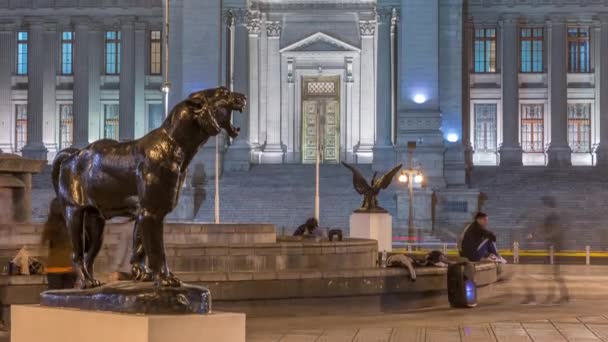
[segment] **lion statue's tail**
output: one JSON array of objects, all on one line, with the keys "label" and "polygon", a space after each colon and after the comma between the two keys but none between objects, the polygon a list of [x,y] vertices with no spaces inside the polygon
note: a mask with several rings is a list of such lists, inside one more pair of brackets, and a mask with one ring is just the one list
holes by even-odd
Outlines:
[{"label": "lion statue's tail", "polygon": [[76,148],[66,148],[57,153],[57,154],[53,161],[52,166],[52,174],[51,174],[53,186],[55,193],[58,194],[58,187],[60,168],[63,161],[69,157],[79,152],[80,150]]}]

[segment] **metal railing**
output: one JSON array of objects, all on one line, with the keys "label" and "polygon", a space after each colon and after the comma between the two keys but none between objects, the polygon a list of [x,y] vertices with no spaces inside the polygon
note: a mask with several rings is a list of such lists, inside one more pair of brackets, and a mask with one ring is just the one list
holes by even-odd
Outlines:
[{"label": "metal railing", "polygon": [[[585,258],[585,265],[591,265],[592,258],[608,258],[608,252],[604,251],[592,251],[591,246],[587,245],[583,251],[579,250],[568,250],[556,251],[555,246],[537,243],[526,243],[526,245],[534,248],[522,250],[519,241],[514,241],[511,249],[499,249],[500,254],[505,257],[512,257],[512,261],[515,265],[520,263],[520,257],[549,257],[549,264],[555,264],[556,257]],[[439,250],[448,255],[458,255],[457,243],[445,243],[431,242],[427,243],[421,242],[420,243],[414,242],[414,243],[399,241],[393,241],[393,252],[401,253],[420,254],[425,254],[434,250]]]}]

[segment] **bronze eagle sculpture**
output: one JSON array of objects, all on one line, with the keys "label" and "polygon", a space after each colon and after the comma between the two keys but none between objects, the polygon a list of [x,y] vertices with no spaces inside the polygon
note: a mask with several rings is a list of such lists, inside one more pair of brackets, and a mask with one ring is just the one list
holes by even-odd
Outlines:
[{"label": "bronze eagle sculpture", "polygon": [[102,246],[105,221],[114,217],[128,217],[134,220],[132,268],[133,279],[143,281],[154,281],[157,286],[180,287],[181,283],[169,270],[165,255],[163,235],[163,223],[165,216],[176,207],[188,166],[200,148],[210,137],[218,135],[223,129],[232,139],[238,135],[239,129],[232,126],[231,121],[232,110],[242,112],[246,104],[246,96],[222,87],[195,92],[175,106],[159,128],[153,130],[139,139],[123,142],[107,139],[98,140],[81,149],[73,148],[64,149],[58,153],[52,164],[52,180],[58,203],[50,213],[49,218],[59,219],[68,231],[72,243],[74,269],[79,279],[81,288],[90,288],[100,286],[93,273],[94,261]]},{"label": "bronze eagle sculpture", "polygon": [[357,213],[386,213],[387,211],[383,208],[379,207],[377,197],[381,190],[386,189],[391,183],[393,179],[402,166],[402,163],[396,166],[385,174],[378,178],[377,177],[377,172],[375,172],[369,184],[363,175],[355,167],[343,162],[342,163],[344,166],[352,171],[353,175],[353,185],[356,191],[364,197],[361,208],[354,211]]}]

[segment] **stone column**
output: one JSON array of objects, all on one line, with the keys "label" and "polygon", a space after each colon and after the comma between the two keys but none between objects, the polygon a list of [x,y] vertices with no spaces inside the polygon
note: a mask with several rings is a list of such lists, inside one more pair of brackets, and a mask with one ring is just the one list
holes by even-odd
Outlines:
[{"label": "stone column", "polygon": [[368,20],[364,21],[360,21],[361,47],[361,67],[360,76],[361,80],[360,109],[361,122],[360,120],[361,133],[357,155],[359,163],[367,163],[372,161],[370,157],[373,151],[375,131],[375,100],[376,92],[374,79],[375,75],[374,48],[375,34],[377,22],[374,20]]},{"label": "stone column", "polygon": [[[251,58],[252,52],[248,53],[250,48],[252,38],[249,36],[250,29],[259,31],[259,19],[255,17],[256,13],[243,9],[238,9],[231,11],[234,18],[234,42],[232,43],[234,60],[232,65],[233,85],[234,91],[239,92],[251,97],[250,93],[253,88],[258,88],[249,86],[252,70],[249,68],[256,68],[251,62]],[[225,168],[230,171],[245,171],[249,170],[250,162],[249,123],[249,115],[251,102],[248,105],[243,113],[235,112],[233,118],[234,125],[240,128],[240,133],[238,137],[234,139],[226,154],[225,163]]]},{"label": "stone column", "polygon": [[42,22],[34,21],[30,23],[28,37],[28,92],[27,115],[27,142],[22,151],[24,157],[35,159],[47,159],[47,150],[43,142],[44,88],[44,75],[45,63],[50,63],[49,56],[44,50],[44,26]]},{"label": "stone column", "polygon": [[295,104],[296,98],[295,94],[296,90],[295,81],[295,64],[296,62],[294,57],[287,57],[287,104],[288,130],[289,143],[288,150],[289,162],[301,162],[301,156],[297,154],[299,144],[297,138],[299,135],[297,130],[300,126],[297,122],[295,115],[296,103]]},{"label": "stone column", "polygon": [[377,13],[378,25],[377,71],[376,90],[376,136],[374,148],[373,163],[373,169],[378,171],[387,170],[395,163],[395,155],[391,140],[392,120],[392,73],[391,38],[392,40],[391,27],[393,24],[394,10],[390,7],[383,7],[378,9]]},{"label": "stone column", "polygon": [[261,24],[258,12],[256,15],[251,18],[248,24],[249,38],[249,77],[248,116],[248,123],[249,131],[247,132],[247,136],[251,145],[259,145],[259,79],[259,40],[261,29]]},{"label": "stone column", "polygon": [[[608,167],[608,66],[597,63],[595,64],[600,64],[600,78],[599,82],[600,92],[600,122],[599,145],[596,150],[597,166],[604,167]],[[599,39],[600,39],[600,56],[604,57],[608,56],[608,16],[601,16],[601,31]]]},{"label": "stone column", "polygon": [[101,69],[104,51],[104,32],[101,24],[93,24],[89,26],[88,43],[88,83],[89,87],[88,94],[88,122],[89,126],[88,131],[88,141],[94,141],[103,137],[103,135],[100,136],[102,129],[101,125],[103,118],[103,109],[101,103]]},{"label": "stone column", "polygon": [[503,140],[500,150],[500,166],[517,166],[522,165],[522,150],[519,141],[519,85],[518,78],[519,72],[518,63],[519,59],[518,52],[519,51],[518,44],[519,39],[518,20],[516,17],[505,17],[501,23],[501,38],[503,42],[502,52],[502,69],[503,133]]},{"label": "stone column", "polygon": [[266,141],[266,145],[262,157],[262,163],[283,163],[283,153],[281,137],[281,101],[280,90],[281,86],[280,63],[280,50],[281,21],[267,21],[266,28],[268,39],[267,48],[268,46],[268,74],[267,83],[269,91],[268,94],[267,117],[268,123]]},{"label": "stone column", "polygon": [[15,63],[14,62],[16,53],[15,44],[15,24],[2,24],[0,27],[0,153],[4,152],[8,153],[12,152],[12,146],[14,142],[11,139],[14,130],[13,125],[14,108],[12,104],[12,83],[11,81]]},{"label": "stone column", "polygon": [[137,22],[135,25],[135,44],[134,67],[133,71],[134,75],[134,139],[142,136],[147,132],[145,113],[145,77],[148,66],[146,55],[148,52],[146,41],[146,23],[142,22]]},{"label": "stone column", "polygon": [[135,110],[135,45],[134,24],[132,18],[126,18],[121,22],[120,61],[119,116],[119,141],[126,141],[134,139]]},{"label": "stone column", "polygon": [[73,76],[74,80],[73,91],[73,145],[78,148],[86,147],[89,143],[89,75],[89,24],[85,19],[75,22],[75,29],[74,57]]},{"label": "stone column", "polygon": [[552,18],[548,25],[551,45],[550,52],[550,86],[551,130],[551,141],[548,150],[548,166],[552,167],[571,166],[571,150],[568,144],[567,135],[567,24],[564,18]]},{"label": "stone column", "polygon": [[48,156],[53,159],[58,147],[57,130],[57,126],[59,121],[57,117],[56,92],[56,83],[58,60],[60,56],[59,43],[59,36],[57,32],[57,24],[45,24],[44,39],[44,49],[46,57],[43,74],[43,142],[51,154]]},{"label": "stone column", "polygon": [[471,19],[464,21],[464,35],[463,47],[464,51],[463,64],[463,72],[462,89],[464,98],[463,103],[463,128],[462,139],[465,150],[465,160],[467,169],[471,170],[473,166],[473,139],[471,127],[471,122],[470,85],[469,85],[472,68],[473,58],[473,45],[474,25]]}]

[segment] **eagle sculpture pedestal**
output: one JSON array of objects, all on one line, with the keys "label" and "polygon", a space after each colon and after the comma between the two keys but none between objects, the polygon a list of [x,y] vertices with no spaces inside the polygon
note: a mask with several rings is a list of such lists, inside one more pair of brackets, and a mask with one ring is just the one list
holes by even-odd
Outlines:
[{"label": "eagle sculpture pedestal", "polygon": [[358,238],[373,239],[378,241],[378,251],[380,252],[384,251],[388,252],[392,252],[392,217],[389,213],[383,212],[355,212],[350,217],[350,238]]},{"label": "eagle sculpture pedestal", "polygon": [[37,306],[16,305],[11,307],[11,342],[34,342],[38,341],[53,342],[188,342],[196,341],[205,342],[246,342],[245,314],[216,312],[203,315],[196,314],[186,315],[160,315],[130,314]]}]

